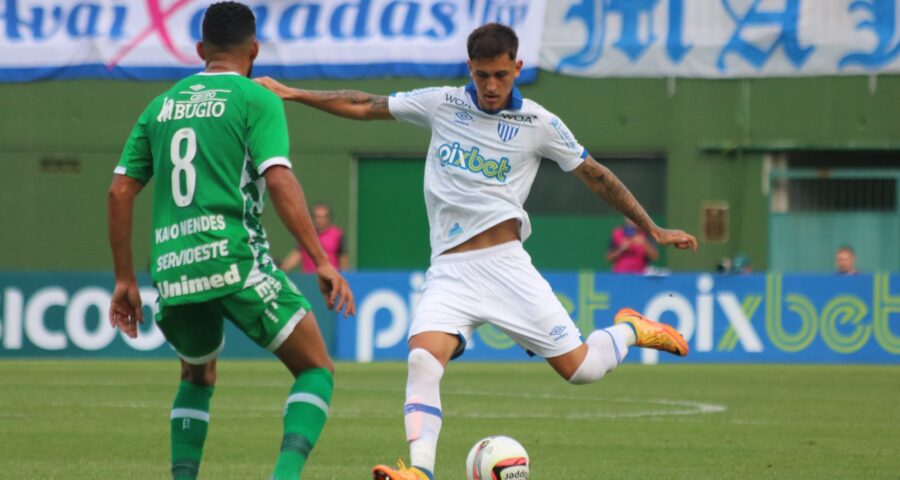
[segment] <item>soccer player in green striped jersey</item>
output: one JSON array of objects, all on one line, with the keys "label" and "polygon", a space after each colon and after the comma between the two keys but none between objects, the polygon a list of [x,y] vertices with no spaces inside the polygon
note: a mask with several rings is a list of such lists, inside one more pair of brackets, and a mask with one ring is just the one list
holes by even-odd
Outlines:
[{"label": "soccer player in green striped jersey", "polygon": [[284,408],[284,432],[272,479],[297,480],[324,426],[333,390],[333,367],[308,301],[273,263],[260,219],[267,190],[283,223],[315,260],[320,288],[329,307],[349,316],[355,313],[355,303],[347,282],[329,263],[309,217],[303,191],[290,170],[288,134],[282,100],[248,78],[259,49],[253,12],[238,2],[222,2],[211,5],[205,13],[197,52],[207,65],[204,72],[183,79],[151,102],[140,117],[125,146],[108,195],[109,235],[114,260],[116,284],[110,311],[110,322],[133,338],[137,335],[137,324],[142,321],[142,307],[132,263],[131,239],[133,199],[154,176],[151,276],[160,298],[156,323],[181,359],[181,382],[170,414],[172,479],[196,479],[210,418],[209,407],[216,379],[216,359],[224,344],[223,319],[227,317],[257,344],[275,353],[295,378]]}]

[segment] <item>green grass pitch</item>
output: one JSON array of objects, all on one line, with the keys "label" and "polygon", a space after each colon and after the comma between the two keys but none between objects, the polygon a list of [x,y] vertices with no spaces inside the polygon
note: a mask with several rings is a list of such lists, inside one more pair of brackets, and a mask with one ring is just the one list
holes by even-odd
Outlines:
[{"label": "green grass pitch", "polygon": [[[523,443],[532,458],[532,480],[665,478],[670,479],[900,479],[900,366],[624,365],[598,383],[579,387],[567,385],[542,363],[492,364],[452,363],[442,383],[444,425],[438,453],[437,480],[463,480],[466,452],[477,439],[492,434],[508,434]],[[177,361],[24,361],[0,360],[0,479],[168,479],[168,414],[178,379]],[[368,479],[370,466],[408,456],[401,417],[406,365],[398,363],[363,364],[339,363],[330,419],[305,472],[304,479]],[[219,366],[219,381],[212,405],[212,421],[200,479],[268,479],[280,440],[280,414],[291,380],[284,369],[274,361],[240,361],[224,359]]]}]

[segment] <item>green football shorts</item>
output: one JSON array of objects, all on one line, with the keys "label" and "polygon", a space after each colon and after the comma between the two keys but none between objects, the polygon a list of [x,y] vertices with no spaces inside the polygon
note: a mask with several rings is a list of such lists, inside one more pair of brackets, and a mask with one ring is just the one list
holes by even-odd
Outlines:
[{"label": "green football shorts", "polygon": [[162,306],[156,316],[156,321],[159,328],[181,358],[189,364],[198,365],[214,360],[224,346],[224,318],[228,319],[258,345],[270,351],[275,351],[285,340],[304,316],[312,309],[309,302],[283,272],[277,271],[256,285],[226,296],[202,303],[168,306]]}]

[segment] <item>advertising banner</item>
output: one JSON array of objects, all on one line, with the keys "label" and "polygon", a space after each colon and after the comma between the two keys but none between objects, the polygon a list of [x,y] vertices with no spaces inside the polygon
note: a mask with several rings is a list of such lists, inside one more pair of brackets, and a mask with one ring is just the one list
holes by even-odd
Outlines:
[{"label": "advertising banner", "polygon": [[688,77],[718,78],[900,73],[900,10],[894,0],[559,0],[548,2],[540,64],[541,69],[588,77]]},{"label": "advertising banner", "polygon": [[[676,361],[707,363],[900,363],[900,275],[881,274],[852,276],[815,275],[738,275],[683,274],[661,277],[583,273],[544,274],[584,336],[594,329],[611,325],[615,311],[626,306],[642,311],[645,315],[674,325],[687,338],[692,350],[688,357]],[[419,299],[424,276],[421,272],[382,274],[359,274],[349,277],[359,302],[357,318],[337,322],[336,355],[339,359],[363,361],[406,360],[406,334]],[[525,351],[493,326],[482,326],[477,331],[461,359],[484,361],[521,361],[529,358]],[[676,360],[673,356],[635,347],[626,360],[652,363]]]},{"label": "advertising banner", "polygon": [[[466,39],[471,30],[484,23],[497,21],[514,27],[520,38],[519,55],[530,68],[523,73],[523,82],[535,78],[544,17],[545,0],[245,0],[257,17],[257,36],[262,48],[254,68],[254,75],[268,75],[282,79],[383,77],[387,76],[458,77],[466,75]],[[202,70],[203,64],[195,52],[195,43],[200,40],[203,13],[212,0],[0,0],[0,81],[19,82],[47,79],[96,78],[153,80],[176,79]]]},{"label": "advertising banner", "polygon": [[[633,348],[625,361],[648,363],[675,361],[702,363],[844,363],[897,364],[900,360],[900,275],[884,273],[858,276],[754,274],[740,275],[682,274],[660,277],[563,272],[544,275],[583,334],[610,325],[617,309],[627,306],[642,311],[645,315],[672,324],[686,336],[692,352],[683,359],[645,349]],[[110,274],[0,273],[0,358],[47,357],[108,357],[129,358],[175,356],[150,320],[157,296],[146,278],[141,278],[146,324],[136,340],[128,339],[110,327],[106,319],[113,280]],[[347,274],[357,300],[358,314],[355,318],[337,319],[325,309],[313,277],[293,276],[312,304],[335,359],[364,362],[407,359],[406,335],[422,293],[424,272],[377,272]],[[470,341],[461,361],[524,361],[530,358],[525,351],[492,326],[481,326]],[[227,328],[224,356],[271,358],[269,353],[251,343],[235,328]]]},{"label": "advertising banner", "polygon": [[[144,322],[136,339],[131,339],[113,328],[108,322],[108,312],[112,291],[115,284],[113,276],[107,273],[0,273],[0,358],[176,358],[176,354],[168,345],[152,319],[158,311],[156,290],[151,286],[149,275],[139,276]],[[241,331],[226,320],[224,357],[251,358],[273,358],[270,353],[248,340]],[[322,316],[320,328],[327,341],[333,338],[332,320],[328,314],[313,277],[295,276],[292,280],[305,292],[313,292],[308,297],[317,315]]]}]

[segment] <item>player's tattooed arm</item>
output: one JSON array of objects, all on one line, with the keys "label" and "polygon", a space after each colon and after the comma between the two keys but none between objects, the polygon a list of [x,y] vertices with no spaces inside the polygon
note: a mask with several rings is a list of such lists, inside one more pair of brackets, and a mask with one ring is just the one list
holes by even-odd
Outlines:
[{"label": "player's tattooed arm", "polygon": [[620,212],[632,220],[643,230],[648,233],[652,233],[658,227],[649,216],[637,200],[624,184],[618,179],[614,173],[588,155],[584,162],[574,172],[592,191]]},{"label": "player's tattooed arm", "polygon": [[286,86],[269,77],[256,78],[255,81],[271,90],[285,100],[295,101],[342,117],[361,120],[386,119],[393,119],[388,107],[388,97],[352,90],[345,90],[323,91],[297,89]]},{"label": "player's tattooed arm", "polygon": [[631,220],[658,243],[665,245],[674,245],[679,248],[691,248],[696,252],[697,243],[694,237],[680,230],[663,229],[656,225],[639,202],[614,173],[588,155],[585,160],[574,172],[593,192]]}]

